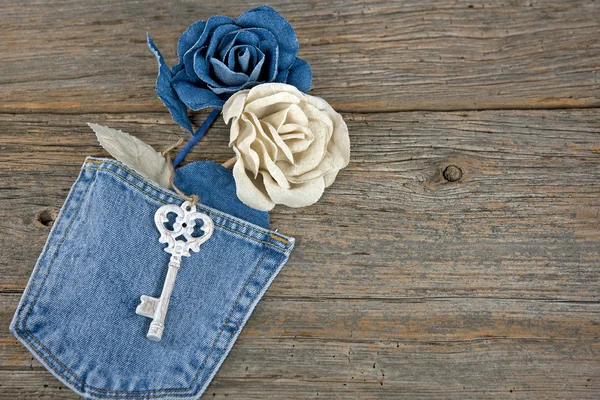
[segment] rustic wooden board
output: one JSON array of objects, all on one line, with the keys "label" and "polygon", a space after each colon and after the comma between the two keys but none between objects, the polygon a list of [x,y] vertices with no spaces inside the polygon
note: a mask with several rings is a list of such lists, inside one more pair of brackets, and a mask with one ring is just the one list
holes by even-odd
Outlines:
[{"label": "rustic wooden board", "polygon": [[[411,398],[489,398],[512,394],[525,398],[540,398],[572,396],[579,398],[594,398],[600,388],[598,381],[600,344],[597,340],[597,319],[599,305],[568,303],[458,299],[414,303],[372,301],[294,301],[266,298],[261,303],[208,392],[236,398],[289,398],[300,392],[302,398],[333,398],[337,396],[374,399],[407,396]],[[1,332],[0,341],[4,350],[0,355],[0,362],[12,368],[0,369],[0,379],[4,376],[9,383],[6,393],[31,392],[41,396],[73,398],[12,338]],[[0,318],[4,319],[16,306],[19,296],[6,294],[0,297]]]},{"label": "rustic wooden board", "polygon": [[[273,227],[298,238],[298,249],[269,291],[269,295],[284,297],[353,298],[494,297],[576,301],[599,300],[600,184],[600,113],[596,110],[497,112],[346,114],[353,145],[352,162],[318,204],[304,209],[277,208],[272,214]],[[57,212],[86,155],[105,156],[85,122],[96,121],[131,132],[161,149],[177,139],[167,113],[160,114],[92,115],[0,115],[0,143],[5,155],[0,163],[7,189],[0,191],[0,218],[6,221],[17,214],[20,224],[5,224],[4,247],[12,250],[0,259],[1,289],[19,291],[23,288],[49,231],[35,219],[45,209]],[[189,158],[225,161],[230,157],[225,126],[220,122]],[[457,183],[444,180],[443,171],[449,164],[461,168],[464,175]],[[28,239],[28,247],[18,245]]]},{"label": "rustic wooden board", "polygon": [[[272,213],[273,227],[296,236],[299,244],[291,259],[270,288],[206,396],[241,398],[504,398],[594,398],[598,394],[600,373],[599,307],[600,213],[600,112],[592,110],[419,112],[344,115],[349,124],[353,146],[352,162],[317,205],[301,210],[278,208]],[[0,258],[0,325],[7,326],[49,229],[39,222],[40,211],[52,216],[59,208],[86,155],[105,156],[85,122],[94,121],[123,129],[162,149],[181,135],[166,113],[70,115],[40,114],[0,115],[1,178],[7,185],[0,192],[0,217],[21,222],[3,225],[2,247],[12,249]],[[6,380],[5,393],[53,398],[74,398],[6,331],[0,332],[0,380]],[[190,161],[207,158],[222,162],[230,157],[226,128],[219,122],[190,156]],[[450,164],[461,169],[463,176],[457,182],[448,182],[442,173]],[[18,247],[26,237],[30,246]]]},{"label": "rustic wooden board", "polygon": [[[591,107],[600,105],[600,42],[600,3],[588,0],[514,1],[481,2],[446,0],[417,1],[355,0],[313,1],[276,0],[268,3],[290,19],[297,32],[301,46],[300,55],[311,63],[314,74],[313,94],[324,97],[342,111],[450,110],[463,109]],[[156,70],[155,60],[145,44],[145,32],[150,32],[170,63],[175,63],[177,37],[195,20],[220,13],[234,17],[250,7],[265,2],[244,0],[188,2],[98,0],[91,2],[72,0],[51,2],[10,0],[4,2],[0,48],[3,59],[0,86],[3,100],[0,104],[0,112],[69,112],[163,111],[163,106],[153,93]]]},{"label": "rustic wooden board", "polygon": [[[314,74],[312,94],[324,97],[342,112],[349,125],[352,144],[351,162],[317,205],[302,209],[276,208],[272,214],[272,227],[298,238],[292,258],[273,283],[203,398],[243,399],[499,399],[597,399],[600,394],[600,22],[600,3],[594,0],[477,2],[446,0],[409,1],[359,0],[306,1],[277,0],[268,2],[292,21],[301,43],[300,55],[311,63]],[[2,4],[0,50],[3,57],[0,78],[0,299],[0,399],[73,399],[78,398],[41,366],[9,332],[7,328],[51,225],[86,155],[106,156],[85,122],[95,122],[126,130],[162,150],[187,134],[175,125],[153,91],[157,65],[145,44],[145,32],[150,32],[170,63],[175,61],[176,38],[193,20],[216,14],[235,16],[261,1],[75,1],[6,1]],[[225,161],[233,154],[227,147],[227,129],[220,120],[187,159]],[[198,112],[193,118],[199,124],[207,112]]]}]

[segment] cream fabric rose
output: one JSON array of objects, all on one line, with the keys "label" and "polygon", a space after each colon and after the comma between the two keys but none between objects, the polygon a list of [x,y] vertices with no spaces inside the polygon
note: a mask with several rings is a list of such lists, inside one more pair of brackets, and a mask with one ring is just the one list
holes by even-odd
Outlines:
[{"label": "cream fabric rose", "polygon": [[291,85],[276,83],[260,84],[252,89],[237,92],[224,104],[223,113],[226,124],[231,123],[229,146],[233,148],[236,155],[233,173],[237,188],[237,194],[241,201],[254,208],[264,211],[271,210],[277,203],[293,207],[303,207],[316,203],[326,188],[332,184],[339,170],[349,163],[350,146],[347,126],[340,115],[324,99],[304,94]]}]

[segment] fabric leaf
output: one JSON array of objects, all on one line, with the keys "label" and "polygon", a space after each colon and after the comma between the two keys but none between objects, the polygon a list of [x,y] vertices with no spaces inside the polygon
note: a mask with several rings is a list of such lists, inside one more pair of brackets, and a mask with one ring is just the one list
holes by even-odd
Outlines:
[{"label": "fabric leaf", "polygon": [[163,187],[168,189],[170,185],[170,180],[171,172],[168,160],[150,146],[145,143],[141,140],[122,131],[91,123],[87,123],[95,133],[101,146],[117,160],[123,163],[137,172],[146,178],[151,180]]},{"label": "fabric leaf", "polygon": [[171,113],[173,120],[193,135],[193,128],[189,119],[186,106],[178,96],[171,84],[172,76],[173,78],[172,72],[167,65],[165,61],[149,35],[147,35],[147,43],[150,49],[156,57],[158,64],[158,73],[155,90],[158,96]]}]

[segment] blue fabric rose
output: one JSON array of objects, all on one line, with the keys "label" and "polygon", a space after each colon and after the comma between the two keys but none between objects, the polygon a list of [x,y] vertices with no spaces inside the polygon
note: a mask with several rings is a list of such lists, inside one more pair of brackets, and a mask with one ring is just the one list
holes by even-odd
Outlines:
[{"label": "blue fabric rose", "polygon": [[311,69],[307,62],[297,57],[298,43],[294,30],[288,21],[273,9],[267,6],[260,6],[244,13],[236,19],[223,16],[214,16],[205,21],[196,21],[179,37],[178,50],[179,63],[170,70],[149,35],[148,45],[157,58],[159,69],[156,85],[157,94],[172,114],[174,121],[192,133],[193,129],[187,114],[187,108],[198,110],[209,107],[220,109],[230,96],[240,90],[251,88],[262,83],[275,82],[291,84],[306,93],[310,88],[312,77]]}]

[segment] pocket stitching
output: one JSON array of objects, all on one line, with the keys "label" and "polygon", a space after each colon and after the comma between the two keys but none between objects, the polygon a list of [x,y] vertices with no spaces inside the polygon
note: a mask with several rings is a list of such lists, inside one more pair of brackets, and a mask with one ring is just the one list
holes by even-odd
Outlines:
[{"label": "pocket stitching", "polygon": [[[135,171],[130,169],[125,165],[116,161],[116,160],[101,158],[103,159],[96,159],[88,157],[84,163],[92,163],[99,166],[97,167],[88,167],[84,165],[84,168],[89,169],[101,169],[117,175],[115,171],[102,167],[103,163],[109,164],[133,176],[152,188],[153,189],[166,195],[171,197],[178,198],[183,201],[184,199],[179,195],[173,192],[165,192],[165,188],[157,186],[154,182],[144,177]],[[251,226],[245,224],[243,219],[237,218],[241,221],[231,220],[226,213],[220,212],[217,210],[212,211],[210,210],[205,210],[208,212],[213,212],[223,218],[232,222],[248,228],[259,233],[270,233],[268,232],[264,232]],[[288,241],[284,238],[274,234],[276,240],[282,241],[284,243],[288,244]],[[270,229],[260,227],[266,231]],[[138,187],[141,192],[143,190]],[[128,183],[132,183],[128,181]]]},{"label": "pocket stitching", "polygon": [[[28,299],[24,304],[30,305],[28,312],[23,316],[24,307],[20,309],[19,317],[17,326],[22,328],[14,330],[21,338],[31,344],[34,351],[47,362],[49,367],[67,381],[80,388],[82,392],[87,391],[96,392],[95,396],[107,398],[138,397],[145,394],[149,397],[156,397],[161,396],[160,392],[175,392],[188,391],[198,384],[198,379],[213,352],[227,325],[230,321],[233,313],[240,299],[263,262],[268,251],[268,246],[247,279],[217,336],[213,345],[194,378],[192,385],[187,388],[157,389],[151,389],[144,391],[107,390],[93,387],[87,384],[65,365],[36,337],[27,329],[26,324],[40,295],[49,274],[70,229],[77,216],[93,182],[89,184],[83,192],[76,205],[77,206],[50,261],[38,290],[32,300]],[[219,226],[232,232],[266,244],[278,250],[283,250],[274,244],[256,239],[233,230],[219,224]],[[108,169],[102,169],[120,178],[138,190],[143,194],[147,195],[160,202],[166,203],[148,194]],[[215,362],[205,378],[200,381],[200,388],[204,385],[205,381],[212,373],[218,362]],[[269,281],[267,278],[250,302],[251,305]],[[195,393],[171,393],[170,396],[183,397]],[[290,250],[282,252],[275,269],[279,266],[284,257]],[[228,346],[235,334],[232,334],[224,345],[225,350]],[[107,396],[99,393],[107,393],[121,394],[121,396]],[[236,333],[243,319],[236,323],[234,333]],[[30,337],[42,348],[40,350],[31,342]],[[32,286],[39,278],[39,274],[31,281]],[[100,170],[100,168],[84,168],[88,170]],[[47,354],[55,363],[50,363]],[[216,359],[219,360],[223,352],[221,352]],[[65,370],[60,370],[55,364],[61,367]],[[26,331],[27,336],[23,335]],[[68,373],[70,377],[64,374]]]},{"label": "pocket stitching", "polygon": [[[123,177],[119,175],[108,169],[102,168],[85,168],[91,170],[98,171],[102,171],[109,172],[113,176],[128,184],[134,189],[135,189],[143,195],[148,197],[154,200],[164,204],[172,204],[165,200],[160,199],[146,192]],[[287,249],[274,245],[273,243],[262,240],[256,238],[230,228],[228,226],[213,222],[215,226],[222,228],[236,234],[247,238],[259,243],[262,243],[272,247],[278,250],[289,253],[291,249]],[[249,229],[252,229],[256,232],[263,233],[249,226],[245,225],[233,220],[232,220],[220,215],[218,216],[222,218],[234,223],[245,227]],[[283,242],[283,239],[278,238],[277,240]],[[285,242],[288,246],[291,243],[287,241]],[[270,237],[276,236],[271,234]]]},{"label": "pocket stitching", "polygon": [[[80,199],[75,203],[76,208],[65,229],[64,233],[59,242],[50,261],[49,262],[44,275],[35,296],[31,299],[28,297],[25,303],[30,307],[27,313],[23,316],[24,307],[20,309],[18,322],[16,331],[20,337],[32,345],[38,355],[48,362],[48,360],[23,333],[25,333],[50,355],[51,358],[73,376],[76,380],[78,378],[56,358],[53,353],[46,348],[27,328],[26,324],[40,295],[54,263],[70,229],[77,216],[93,182],[91,182],[83,191]],[[51,367],[66,380],[72,381],[55,367]],[[39,277],[39,270],[38,273],[31,283],[32,287]]]}]

